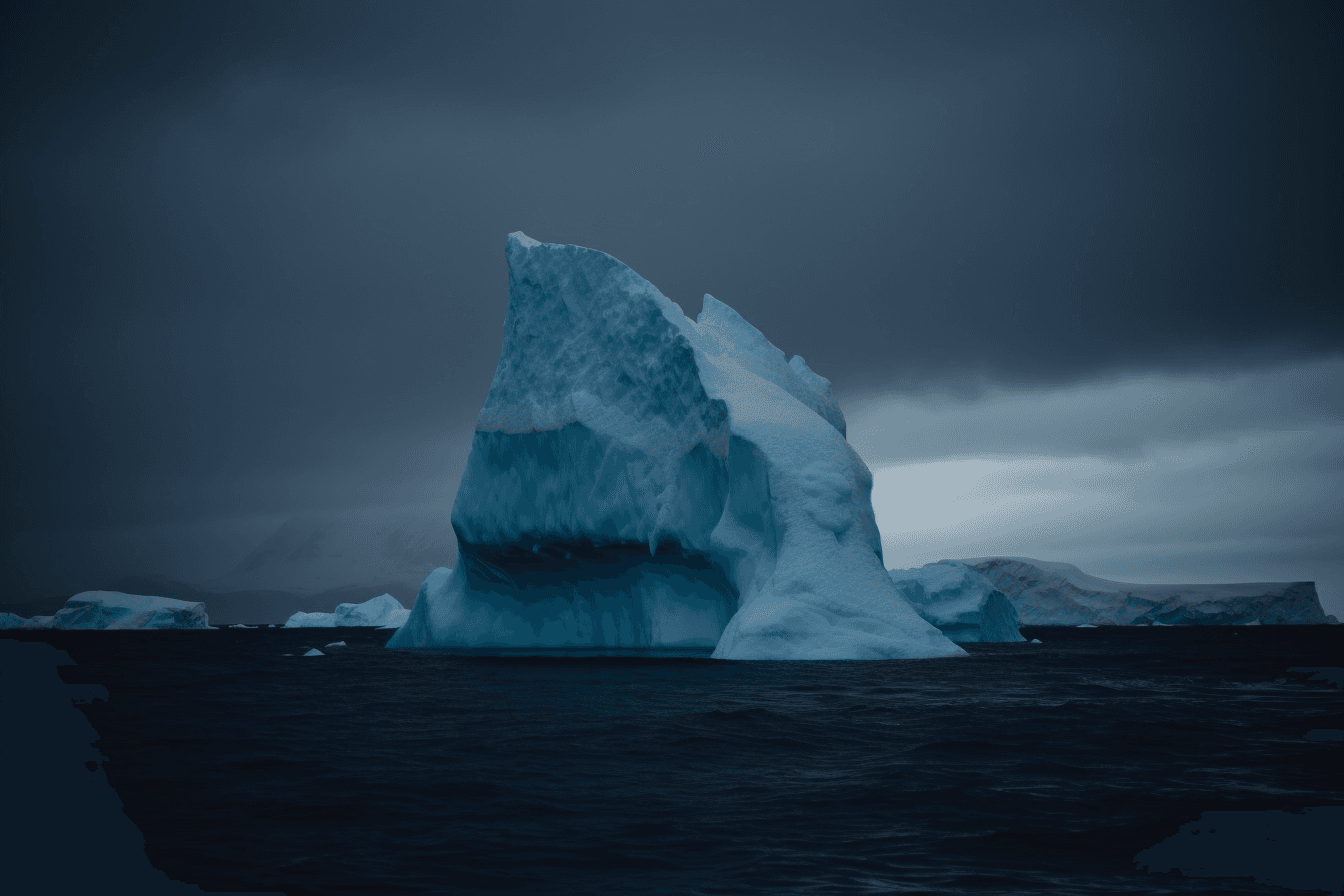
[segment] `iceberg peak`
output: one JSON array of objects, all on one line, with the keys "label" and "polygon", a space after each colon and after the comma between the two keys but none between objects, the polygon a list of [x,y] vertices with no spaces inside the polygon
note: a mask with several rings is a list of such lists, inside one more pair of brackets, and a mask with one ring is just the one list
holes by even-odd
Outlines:
[{"label": "iceberg peak", "polygon": [[903,600],[881,563],[881,547],[870,499],[872,475],[845,439],[845,422],[828,384],[796,356],[791,361],[733,309],[709,295],[696,321],[622,262],[593,248],[543,243],[514,232],[506,242],[510,294],[501,353],[451,513],[460,551],[456,567],[436,569],[425,579],[407,621],[387,646],[703,646],[725,659],[877,659],[963,655],[961,650]]},{"label": "iceberg peak", "polygon": [[507,236],[510,243],[516,243],[525,248],[537,247],[543,244],[538,241],[531,238],[521,231],[514,231]]}]

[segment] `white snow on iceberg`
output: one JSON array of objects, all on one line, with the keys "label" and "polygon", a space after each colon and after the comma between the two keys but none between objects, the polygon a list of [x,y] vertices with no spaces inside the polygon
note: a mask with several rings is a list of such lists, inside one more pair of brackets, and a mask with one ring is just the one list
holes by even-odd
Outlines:
[{"label": "white snow on iceberg", "polygon": [[285,628],[362,626],[387,628],[400,626],[409,615],[409,611],[391,594],[383,594],[360,603],[342,603],[331,613],[314,613],[296,612],[284,623]]},{"label": "white snow on iceberg", "polygon": [[0,612],[0,630],[7,629],[22,629],[43,627],[35,624],[34,619],[25,618],[9,612]]},{"label": "white snow on iceberg", "polygon": [[960,655],[964,653],[900,597],[884,569],[870,498],[872,475],[844,438],[844,419],[827,383],[796,356],[790,361],[732,309],[708,296],[696,322],[620,261],[593,249],[537,242],[517,232],[506,241],[511,290],[501,355],[450,517],[460,546],[457,564],[426,576],[407,622],[387,646],[714,646],[714,657],[729,659],[874,659]]},{"label": "white snow on iceberg", "polygon": [[986,576],[1013,604],[1023,625],[1162,625],[1195,624],[1239,625],[1252,624],[1325,624],[1331,620],[1324,614],[1313,582],[1271,583],[1150,585],[1117,582],[1088,575],[1074,565],[1017,557],[991,557],[960,560]]},{"label": "white snow on iceberg", "polygon": [[962,563],[945,560],[918,568],[889,570],[889,574],[897,589],[922,617],[934,625],[955,643],[1026,641],[1018,630],[1018,617],[1010,601],[983,575]]},{"label": "white snow on iceberg", "polygon": [[210,628],[204,603],[153,596],[136,595],[107,591],[88,591],[72,596],[53,617],[34,617],[33,621],[50,620],[43,627],[69,630],[80,629],[206,629]]}]

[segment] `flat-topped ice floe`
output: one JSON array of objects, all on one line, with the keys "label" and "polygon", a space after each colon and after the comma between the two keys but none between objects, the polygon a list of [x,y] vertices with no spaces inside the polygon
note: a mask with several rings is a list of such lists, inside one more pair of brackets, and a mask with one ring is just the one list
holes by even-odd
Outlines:
[{"label": "flat-topped ice floe", "polygon": [[1011,600],[1023,625],[1152,625],[1205,624],[1234,625],[1259,624],[1321,624],[1336,621],[1323,611],[1313,582],[1273,583],[1148,585],[1111,581],[1088,575],[1072,564],[1049,562],[1019,557],[992,557],[960,560],[984,575]]},{"label": "flat-topped ice floe", "polygon": [[204,603],[153,596],[136,595],[107,591],[88,591],[72,596],[54,616],[39,616],[28,619],[5,613],[0,621],[0,628],[50,628],[66,630],[89,629],[211,629]]},{"label": "flat-topped ice floe", "polygon": [[945,560],[918,568],[889,570],[889,574],[899,592],[920,615],[957,643],[1026,641],[1019,632],[1017,614],[1008,598],[983,575],[960,562]]},{"label": "flat-topped ice floe", "polygon": [[298,612],[292,615],[283,626],[287,628],[361,626],[370,627],[395,628],[404,623],[410,612],[391,594],[383,594],[360,603],[342,603],[331,613],[318,613]]},{"label": "flat-topped ice floe", "polygon": [[964,653],[900,597],[882,565],[880,542],[870,503],[871,474],[844,438],[844,419],[827,382],[796,356],[791,360],[728,306],[708,296],[696,321],[625,265],[602,252],[570,245],[543,244],[515,232],[506,241],[511,293],[501,355],[450,517],[460,546],[456,567],[435,569],[424,581],[407,622],[387,646],[704,646],[723,659],[878,659],[950,656]]}]

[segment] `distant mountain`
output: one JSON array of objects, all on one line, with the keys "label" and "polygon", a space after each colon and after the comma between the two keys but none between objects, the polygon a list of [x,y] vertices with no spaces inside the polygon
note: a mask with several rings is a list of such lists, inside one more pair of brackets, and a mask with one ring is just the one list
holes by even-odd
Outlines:
[{"label": "distant mountain", "polygon": [[398,511],[390,514],[359,512],[319,517],[295,517],[285,522],[225,575],[204,585],[214,592],[277,591],[306,596],[350,588],[377,589],[364,597],[387,591],[403,601],[411,600],[426,574],[438,566],[451,566],[456,558],[456,541],[446,512],[438,513]]},{"label": "distant mountain", "polygon": [[[167,597],[204,602],[211,625],[227,625],[241,622],[282,624],[295,612],[331,612],[338,604],[346,602],[361,602],[389,589],[375,586],[349,586],[336,588],[309,595],[302,595],[280,590],[213,591],[201,587],[156,576],[126,576],[111,583],[111,589],[129,593]],[[406,602],[413,601],[415,590],[411,589],[408,598],[401,598]]]},{"label": "distant mountain", "polygon": [[54,614],[76,590],[103,590],[204,602],[212,625],[237,623],[282,623],[296,612],[332,612],[339,603],[363,601],[386,592],[410,607],[422,580],[436,566],[452,566],[456,559],[456,542],[447,513],[397,510],[347,512],[317,517],[298,517],[288,520],[252,550],[227,574],[212,581],[192,583],[159,575],[143,574],[116,577],[109,581],[85,582],[81,587],[10,604],[0,598],[4,611],[25,617]]}]

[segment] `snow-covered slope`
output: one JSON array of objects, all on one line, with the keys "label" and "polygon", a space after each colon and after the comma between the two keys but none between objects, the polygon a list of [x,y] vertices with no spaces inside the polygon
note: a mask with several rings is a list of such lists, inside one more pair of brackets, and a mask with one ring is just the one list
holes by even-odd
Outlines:
[{"label": "snow-covered slope", "polygon": [[880,542],[870,503],[871,474],[843,437],[844,420],[826,382],[796,357],[791,362],[733,310],[709,297],[697,322],[626,266],[604,253],[575,246],[543,244],[515,232],[507,241],[511,294],[501,355],[451,515],[460,548],[456,567],[437,569],[425,579],[408,622],[388,642],[393,647],[442,645],[715,646],[715,657],[734,659],[840,659],[948,656],[963,653],[900,598],[881,564]]},{"label": "snow-covered slope", "polygon": [[889,570],[889,574],[897,589],[919,614],[956,643],[1025,641],[1018,630],[1018,616],[1012,604],[984,575],[960,562],[945,560],[918,568]]},{"label": "snow-covered slope", "polygon": [[383,594],[360,603],[342,603],[331,613],[297,612],[284,623],[285,628],[310,627],[367,626],[389,628],[395,628],[403,624],[410,612],[390,594]]},{"label": "snow-covered slope", "polygon": [[72,596],[54,616],[23,619],[12,614],[0,614],[0,628],[113,629],[205,629],[210,627],[204,603],[107,591],[88,591]]},{"label": "snow-covered slope", "polygon": [[1117,582],[1088,575],[1074,565],[1017,557],[990,557],[959,560],[982,573],[1012,600],[1023,625],[1136,624],[1319,624],[1334,620],[1324,614],[1313,582],[1174,585],[1148,585]]}]

